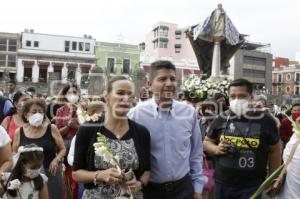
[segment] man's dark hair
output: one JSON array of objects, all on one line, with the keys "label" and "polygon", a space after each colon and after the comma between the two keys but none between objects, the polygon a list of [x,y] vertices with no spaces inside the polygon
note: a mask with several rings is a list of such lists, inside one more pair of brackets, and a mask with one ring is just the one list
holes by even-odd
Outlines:
[{"label": "man's dark hair", "polygon": [[237,79],[233,81],[232,81],[229,86],[228,89],[229,92],[230,90],[230,88],[233,87],[242,86],[246,87],[246,88],[248,92],[248,93],[252,94],[253,90],[253,86],[251,82],[245,79]]},{"label": "man's dark hair", "polygon": [[153,79],[156,75],[157,70],[163,69],[172,70],[175,72],[176,72],[176,68],[174,64],[172,62],[165,60],[159,60],[157,61],[156,61],[152,63],[151,62],[150,69],[150,79]]}]

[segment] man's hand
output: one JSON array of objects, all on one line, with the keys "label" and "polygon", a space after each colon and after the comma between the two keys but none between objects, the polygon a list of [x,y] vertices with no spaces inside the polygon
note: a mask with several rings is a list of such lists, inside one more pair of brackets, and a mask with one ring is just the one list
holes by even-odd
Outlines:
[{"label": "man's hand", "polygon": [[223,141],[220,142],[217,146],[215,151],[215,155],[223,155],[227,153],[228,149],[228,148],[230,145],[228,141],[223,140]]},{"label": "man's hand", "polygon": [[200,193],[195,192],[194,195],[193,199],[202,199],[202,194]]}]

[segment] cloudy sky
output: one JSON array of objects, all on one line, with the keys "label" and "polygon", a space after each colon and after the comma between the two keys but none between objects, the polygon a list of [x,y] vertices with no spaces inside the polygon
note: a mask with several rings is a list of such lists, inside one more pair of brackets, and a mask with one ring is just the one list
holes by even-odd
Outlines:
[{"label": "cloudy sky", "polygon": [[126,43],[139,43],[143,41],[147,32],[151,30],[153,24],[159,21],[165,21],[179,24],[180,27],[185,27],[202,21],[216,8],[218,3],[222,3],[225,10],[239,31],[239,32],[250,35],[250,40],[256,42],[271,44],[271,48],[267,49],[275,56],[287,57],[291,59],[295,59],[295,53],[300,51],[300,14],[299,16],[300,0],[294,0],[212,0],[8,0],[1,3],[0,22],[0,32],[22,32],[25,28],[32,29],[39,33],[45,33],[78,36],[85,34],[91,35],[99,41],[122,41]]}]

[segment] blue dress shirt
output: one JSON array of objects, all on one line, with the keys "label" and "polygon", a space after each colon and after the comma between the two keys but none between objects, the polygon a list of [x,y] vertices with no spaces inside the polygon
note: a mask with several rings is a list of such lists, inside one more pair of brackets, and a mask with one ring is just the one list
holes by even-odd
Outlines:
[{"label": "blue dress shirt", "polygon": [[170,111],[164,111],[160,109],[154,99],[150,99],[139,104],[130,111],[128,115],[129,118],[144,126],[149,130],[151,137],[151,172],[150,181],[156,183],[162,183],[179,180],[189,173],[191,175],[195,193],[196,192],[201,193],[204,185],[202,168],[203,160],[203,151],[202,138],[199,125],[197,119],[195,110],[192,106],[173,100],[172,106]]}]

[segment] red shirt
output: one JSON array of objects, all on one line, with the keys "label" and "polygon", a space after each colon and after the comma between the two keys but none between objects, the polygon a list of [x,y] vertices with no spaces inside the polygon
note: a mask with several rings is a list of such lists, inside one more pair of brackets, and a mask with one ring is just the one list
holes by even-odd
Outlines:
[{"label": "red shirt", "polygon": [[[66,126],[67,126],[68,122],[73,118],[76,118],[77,120],[76,108],[74,108],[71,106],[67,104],[65,104],[65,105],[59,108],[56,113],[56,118],[55,123],[58,129],[60,129]],[[72,139],[75,135],[78,129],[69,129],[69,133],[68,131],[67,135],[63,136],[64,139]]]}]

